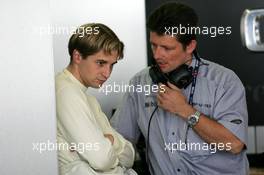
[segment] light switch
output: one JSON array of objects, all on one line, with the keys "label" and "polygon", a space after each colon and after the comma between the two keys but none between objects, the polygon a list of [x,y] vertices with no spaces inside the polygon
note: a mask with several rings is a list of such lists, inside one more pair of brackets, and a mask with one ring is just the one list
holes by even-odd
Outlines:
[{"label": "light switch", "polygon": [[246,9],[243,14],[241,18],[240,28],[241,32],[242,44],[250,50],[253,51],[258,51],[264,52],[264,9],[256,9],[252,10]]}]

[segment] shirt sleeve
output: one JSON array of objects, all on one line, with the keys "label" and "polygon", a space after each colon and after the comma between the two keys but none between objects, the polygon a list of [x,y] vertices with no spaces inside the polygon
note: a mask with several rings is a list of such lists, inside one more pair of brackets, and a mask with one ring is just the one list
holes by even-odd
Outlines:
[{"label": "shirt sleeve", "polygon": [[132,167],[135,159],[135,151],[133,145],[121,135],[116,131],[112,128],[111,127],[112,131],[111,133],[114,137],[114,145],[113,145],[115,149],[119,160],[119,164],[125,167],[130,168]]},{"label": "shirt sleeve", "polygon": [[111,134],[114,138],[114,142],[113,146],[117,155],[119,160],[119,164],[120,164],[125,167],[129,168],[133,166],[135,156],[135,152],[133,147],[131,143],[128,141],[121,135],[113,128],[111,126],[107,117],[103,112],[97,100],[93,97],[92,96],[94,106],[97,110],[97,115],[98,113],[97,120],[98,118],[98,123],[102,129],[104,133],[109,134]]},{"label": "shirt sleeve", "polygon": [[82,144],[89,144],[98,145],[92,149],[84,149],[82,153],[77,151],[82,159],[88,162],[93,169],[102,171],[106,171],[117,166],[118,162],[118,158],[110,141],[104,137],[102,130],[98,126],[95,120],[92,112],[87,103],[85,94],[80,91],[82,90],[75,89],[71,87],[65,87],[56,93],[57,115],[59,124],[60,124],[66,138],[69,143]]},{"label": "shirt sleeve", "polygon": [[118,133],[119,133],[135,145],[137,142],[139,138],[140,134],[140,130],[137,123],[138,110],[137,107],[136,97],[135,93],[126,92],[121,103],[121,104],[114,114],[110,121],[112,126],[115,128]]},{"label": "shirt sleeve", "polygon": [[215,119],[234,134],[237,137],[246,145],[247,145],[247,134],[248,120],[248,116],[246,100],[245,90],[242,83],[241,82],[237,76],[235,76],[235,78],[231,81],[226,82],[219,86],[216,93],[216,97],[213,114],[214,119]]}]

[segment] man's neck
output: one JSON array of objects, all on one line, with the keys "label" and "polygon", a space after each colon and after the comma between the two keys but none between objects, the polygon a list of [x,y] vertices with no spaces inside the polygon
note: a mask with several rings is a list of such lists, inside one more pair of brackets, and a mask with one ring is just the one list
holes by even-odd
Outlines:
[{"label": "man's neck", "polygon": [[71,73],[80,83],[84,85],[83,81],[82,80],[79,72],[77,67],[73,65],[69,64],[71,65],[67,65],[69,66],[66,68],[70,73],[71,71]]},{"label": "man's neck", "polygon": [[193,56],[192,55],[188,55],[185,63],[186,65],[190,66],[192,62],[193,58]]}]

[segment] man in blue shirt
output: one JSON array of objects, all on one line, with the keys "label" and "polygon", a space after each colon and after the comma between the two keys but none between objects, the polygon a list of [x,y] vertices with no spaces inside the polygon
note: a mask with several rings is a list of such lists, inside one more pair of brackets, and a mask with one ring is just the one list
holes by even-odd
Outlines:
[{"label": "man in blue shirt", "polygon": [[[165,75],[169,75],[172,71],[185,64],[191,70],[193,76],[189,85],[185,88],[181,89],[175,86],[169,78],[166,85],[159,83],[160,91],[153,91],[149,95],[143,92],[127,91],[124,97],[122,104],[113,117],[111,121],[114,128],[126,138],[136,144],[141,132],[145,138],[147,143],[147,158],[150,171],[152,175],[199,174],[224,174],[241,175],[248,174],[248,162],[246,154],[248,117],[244,86],[234,72],[222,66],[198,57],[195,50],[197,45],[195,32],[189,32],[182,34],[179,29],[184,27],[186,28],[197,27],[198,17],[193,9],[183,4],[177,3],[168,3],[163,5],[153,12],[149,18],[147,25],[150,31],[150,41],[154,58],[159,70]],[[146,68],[134,76],[130,82],[131,86],[140,86],[153,85],[156,83],[150,75],[150,68]]]}]

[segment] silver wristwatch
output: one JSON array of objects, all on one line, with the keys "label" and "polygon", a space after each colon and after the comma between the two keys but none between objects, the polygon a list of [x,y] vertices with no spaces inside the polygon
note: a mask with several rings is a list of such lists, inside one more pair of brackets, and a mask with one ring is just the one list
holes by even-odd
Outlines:
[{"label": "silver wristwatch", "polygon": [[201,114],[199,111],[196,111],[195,113],[189,116],[187,122],[189,127],[193,128],[198,122]]}]

